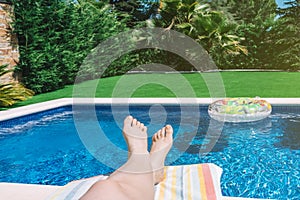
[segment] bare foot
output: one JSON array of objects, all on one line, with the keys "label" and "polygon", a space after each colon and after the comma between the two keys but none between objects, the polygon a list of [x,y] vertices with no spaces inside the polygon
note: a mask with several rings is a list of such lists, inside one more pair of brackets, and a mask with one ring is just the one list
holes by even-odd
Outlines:
[{"label": "bare foot", "polygon": [[[128,173],[146,173],[152,172],[152,167],[150,159],[150,155],[147,149],[147,127],[136,119],[131,116],[127,116],[124,121],[123,132],[124,140],[125,138],[128,148],[128,161],[121,167],[116,171],[122,171]],[[109,177],[112,177],[113,173],[112,175]]]},{"label": "bare foot", "polygon": [[135,119],[131,116],[127,116],[124,121],[123,131],[123,135],[127,143],[129,153],[132,154],[142,154],[147,153],[148,155],[147,146],[147,127],[142,123]]},{"label": "bare foot", "polygon": [[173,130],[172,126],[168,125],[167,125],[161,129],[153,135],[152,141],[152,145],[150,153],[150,155],[152,167],[154,171],[154,182],[155,184],[160,182],[163,178],[164,168],[164,162],[167,155],[172,146],[173,142]]}]

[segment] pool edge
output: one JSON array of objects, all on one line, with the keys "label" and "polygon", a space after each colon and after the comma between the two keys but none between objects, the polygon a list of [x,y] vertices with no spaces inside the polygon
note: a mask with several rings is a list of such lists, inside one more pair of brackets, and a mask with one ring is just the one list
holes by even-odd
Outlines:
[{"label": "pool edge", "polygon": [[[0,111],[0,121],[10,120],[11,119],[48,110],[66,106],[70,106],[76,104],[136,104],[173,104],[186,105],[191,104],[208,105],[214,101],[223,98],[62,98],[60,99],[52,100],[40,103],[33,104],[3,111]],[[267,100],[270,104],[275,105],[300,105],[300,98],[261,98]]]}]

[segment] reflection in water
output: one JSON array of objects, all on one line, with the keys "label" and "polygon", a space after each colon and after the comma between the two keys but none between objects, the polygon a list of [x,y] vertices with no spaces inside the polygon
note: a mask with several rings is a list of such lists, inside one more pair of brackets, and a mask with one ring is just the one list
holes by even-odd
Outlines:
[{"label": "reflection in water", "polygon": [[283,132],[281,136],[277,137],[280,139],[279,143],[276,143],[275,146],[278,147],[285,147],[289,148],[293,150],[299,150],[300,148],[300,119],[295,119],[295,118],[293,119],[285,120],[284,125],[282,122],[282,127],[281,127]]},{"label": "reflection in water", "polygon": [[[213,121],[212,125],[213,127],[209,134],[208,131],[208,123],[201,123],[199,127],[196,135],[186,152],[192,154],[200,154],[212,152],[221,152],[229,146],[229,142],[237,139],[235,136],[247,137],[247,135],[256,134],[270,134],[272,129],[272,122],[270,118],[267,118],[256,122],[242,123],[226,123],[222,126],[223,124],[217,121],[212,119]],[[184,134],[185,139],[187,139],[189,134]],[[202,121],[207,121],[206,119]],[[191,138],[188,139],[191,140]]]}]

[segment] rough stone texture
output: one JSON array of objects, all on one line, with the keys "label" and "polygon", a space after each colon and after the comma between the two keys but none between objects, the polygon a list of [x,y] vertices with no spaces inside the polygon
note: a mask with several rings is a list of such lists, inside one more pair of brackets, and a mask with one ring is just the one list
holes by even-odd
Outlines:
[{"label": "rough stone texture", "polygon": [[[8,69],[13,69],[14,66],[18,63],[19,59],[18,43],[16,35],[12,33],[12,28],[11,24],[13,19],[13,9],[11,5],[10,4],[0,3],[0,65],[8,65]],[[8,76],[2,77],[0,78],[0,82],[12,81],[14,80],[13,75],[11,72]]]}]

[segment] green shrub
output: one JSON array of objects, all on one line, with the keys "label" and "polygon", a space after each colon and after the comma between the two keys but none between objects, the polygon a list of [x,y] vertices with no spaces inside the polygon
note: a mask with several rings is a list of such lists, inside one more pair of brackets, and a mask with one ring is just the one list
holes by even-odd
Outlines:
[{"label": "green shrub", "polygon": [[[0,108],[10,106],[16,103],[16,102],[25,100],[30,97],[33,96],[34,92],[28,89],[27,89],[22,85],[16,82],[12,81],[1,82],[1,79],[0,81]],[[0,67],[0,77],[5,75],[8,73],[12,72],[11,70],[7,70],[7,65],[3,65],[1,66]]]},{"label": "green shrub", "polygon": [[83,60],[91,50],[101,41],[125,29],[123,24],[117,21],[115,13],[108,5],[98,8],[88,1],[80,1],[76,4],[74,1],[46,0],[13,0],[15,16],[14,31],[18,34],[20,57],[20,62],[16,68],[16,71],[22,74],[22,82],[29,88],[33,90],[37,93],[47,92],[61,88],[67,84],[73,83],[79,68]]}]

